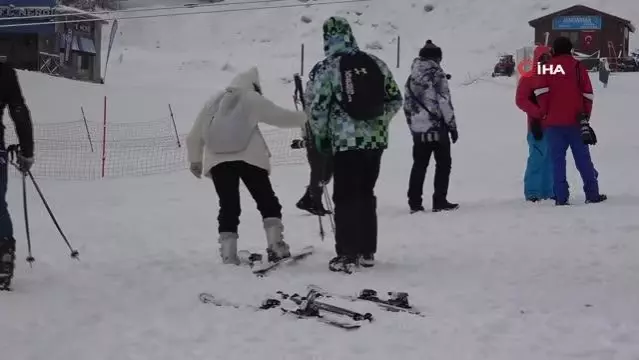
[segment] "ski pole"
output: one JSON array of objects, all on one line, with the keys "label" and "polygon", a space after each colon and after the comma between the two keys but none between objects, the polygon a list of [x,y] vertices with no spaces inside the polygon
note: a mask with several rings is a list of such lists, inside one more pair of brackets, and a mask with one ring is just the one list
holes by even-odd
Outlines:
[{"label": "ski pole", "polygon": [[[15,161],[16,157],[20,158],[19,149],[19,145],[13,144],[7,147],[7,151],[10,155],[10,163],[23,175],[23,196],[25,212],[25,221],[27,224],[27,236],[29,251],[31,253],[30,237],[27,212],[26,199],[26,176],[29,176],[45,207],[54,224],[71,252],[70,256],[75,259],[79,260],[79,252],[72,248],[66,236],[62,230],[49,205],[30,170],[23,171]],[[35,261],[30,253],[27,261],[31,262]]]},{"label": "ski pole", "polygon": [[[294,82],[295,86],[294,99],[298,100],[294,102],[297,110],[297,101],[299,101],[303,110],[306,111],[306,106],[303,91],[303,87],[301,77],[297,72],[294,76]],[[312,132],[307,122],[304,126],[305,129],[307,142],[306,147],[307,152],[311,151],[310,146],[314,146],[311,143],[312,136]],[[321,241],[325,241],[325,233],[322,219],[322,215],[317,215],[318,219],[319,233]],[[313,166],[309,162],[309,166]]]},{"label": "ski pole", "polygon": [[26,260],[32,268],[35,259],[32,254],[32,249],[30,231],[29,221],[28,214],[27,197],[26,182],[26,174],[22,172],[22,177],[23,199],[23,205],[25,225],[26,237],[27,238],[28,254]]},{"label": "ski pole", "polygon": [[19,145],[13,144],[8,146],[6,150],[8,154],[9,162],[12,165],[21,173],[22,177],[22,188],[23,206],[25,226],[26,238],[27,238],[28,254],[26,260],[32,268],[35,259],[32,254],[32,248],[31,241],[29,220],[28,215],[28,207],[26,183],[26,173],[22,171],[18,165],[15,160],[18,155]]},{"label": "ski pole", "polygon": [[71,253],[70,257],[79,260],[79,252],[73,248],[61,228],[50,207],[41,190],[32,174],[30,170],[26,171],[31,180],[43,203],[47,211],[58,231],[61,236],[69,249]]},{"label": "ski pole", "polygon": [[334,213],[334,209],[330,195],[328,192],[328,188],[326,183],[324,182],[322,186],[323,186],[323,191],[329,214],[328,214],[333,234],[335,234],[336,228],[335,229]]}]

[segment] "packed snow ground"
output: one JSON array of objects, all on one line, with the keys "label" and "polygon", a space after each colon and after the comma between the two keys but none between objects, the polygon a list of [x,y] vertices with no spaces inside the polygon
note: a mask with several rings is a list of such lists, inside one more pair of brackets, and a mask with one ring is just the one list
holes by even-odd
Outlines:
[{"label": "packed snow ground", "polygon": [[[466,53],[480,64],[469,65],[450,55],[443,64],[454,75],[453,98],[460,127],[460,139],[453,149],[452,201],[460,201],[462,208],[454,213],[408,215],[405,194],[411,162],[411,142],[403,116],[399,113],[391,127],[391,147],[385,154],[377,190],[379,206],[379,263],[375,268],[348,276],[328,272],[327,263],[334,251],[330,235],[322,244],[317,234],[317,218],[301,214],[294,206],[309,177],[307,166],[276,167],[271,177],[283,206],[287,240],[295,249],[314,244],[318,253],[293,267],[281,269],[260,280],[244,268],[221,266],[217,253],[216,231],[217,199],[211,182],[196,180],[187,172],[151,177],[92,182],[39,182],[72,244],[79,249],[82,262],[73,262],[33,190],[29,196],[35,267],[19,260],[14,292],[0,294],[0,346],[4,358],[27,360],[242,359],[258,356],[269,359],[446,359],[465,360],[612,359],[635,360],[639,358],[639,289],[639,222],[638,146],[634,135],[639,129],[630,106],[639,90],[639,76],[632,74],[614,75],[607,90],[597,84],[593,124],[601,143],[592,149],[602,188],[611,198],[607,203],[585,206],[580,181],[571,163],[569,170],[575,206],[557,209],[550,203],[534,205],[524,203],[521,182],[527,153],[524,116],[514,105],[513,79],[485,79],[468,86],[459,85],[466,72],[479,73],[492,65],[497,49],[487,49],[481,53]],[[290,104],[291,85],[280,80],[298,69],[298,36],[317,47],[307,58],[309,64],[319,59],[321,19],[336,10],[324,6],[306,34],[286,25],[297,21],[304,10],[269,12],[254,18],[262,27],[235,26],[233,15],[211,17],[225,33],[210,41],[217,44],[234,31],[243,31],[229,47],[203,49],[162,47],[156,50],[153,35],[166,42],[188,39],[204,23],[182,16],[182,28],[159,31],[178,18],[155,19],[156,27],[145,21],[121,22],[123,35],[113,54],[105,86],[80,84],[30,73],[19,73],[36,121],[63,121],[73,117],[82,102],[95,117],[101,114],[101,95],[114,98],[109,113],[120,122],[151,119],[173,101],[181,128],[188,129],[202,102],[230,79],[234,72],[219,70],[227,62],[239,71],[250,64],[260,65],[266,94],[284,105]],[[336,292],[353,293],[363,288],[409,291],[412,304],[425,312],[426,318],[384,312],[360,303],[356,307],[373,313],[378,320],[350,334],[314,322],[281,317],[277,311],[257,313],[206,306],[197,301],[198,292],[208,291],[234,301],[256,303],[278,291],[302,292],[311,282]],[[259,215],[248,194],[244,194],[240,247],[260,252],[265,246]],[[19,181],[13,177],[8,197],[19,241],[19,259],[26,257]],[[486,4],[455,2],[450,13],[458,15],[461,8],[480,17],[476,24],[458,24],[465,29],[492,18],[498,27],[516,23],[480,10]],[[462,54],[465,44],[456,39],[454,26],[441,26],[433,40],[444,47],[444,53]],[[515,38],[527,38],[531,33],[524,21],[533,15],[521,6]],[[267,30],[275,41],[269,46],[239,43]],[[417,25],[409,20],[397,23],[416,46],[430,25],[418,34],[403,29]],[[396,76],[402,84],[412,55],[406,54]],[[360,42],[378,35],[354,28]],[[432,168],[424,188],[427,206],[432,182]],[[412,13],[407,6],[394,8],[395,16]],[[393,65],[394,49],[381,53]],[[373,3],[370,8],[383,15],[383,4]],[[190,56],[189,71],[178,67]],[[519,40],[508,40],[511,48],[519,46]],[[200,61],[208,58],[215,66]]]}]

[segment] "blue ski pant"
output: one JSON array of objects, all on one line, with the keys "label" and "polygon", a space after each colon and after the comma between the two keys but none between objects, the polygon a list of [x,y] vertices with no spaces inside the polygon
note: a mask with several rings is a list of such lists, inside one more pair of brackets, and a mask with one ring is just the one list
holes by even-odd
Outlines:
[{"label": "blue ski pant", "polygon": [[524,194],[526,199],[549,199],[554,197],[553,184],[553,168],[550,156],[547,137],[544,136],[541,140],[535,140],[531,132],[528,132],[527,141],[529,149],[529,153],[524,178]]},{"label": "blue ski pant", "polygon": [[0,243],[5,239],[12,238],[13,234],[13,229],[11,219],[9,214],[8,205],[6,201],[6,196],[8,184],[8,153],[0,140]]},{"label": "blue ski pant", "polygon": [[567,202],[570,196],[569,187],[566,176],[566,154],[569,147],[573,156],[576,167],[583,181],[583,189],[587,200],[594,200],[599,197],[598,174],[592,162],[588,145],[584,144],[581,135],[580,127],[576,125],[574,126],[562,126],[548,127],[544,133],[548,140],[551,158],[553,165],[554,189],[557,202]]}]

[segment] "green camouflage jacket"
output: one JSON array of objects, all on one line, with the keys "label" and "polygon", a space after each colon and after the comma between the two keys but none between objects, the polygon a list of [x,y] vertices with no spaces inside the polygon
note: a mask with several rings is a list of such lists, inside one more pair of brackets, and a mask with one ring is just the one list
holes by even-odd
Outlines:
[{"label": "green camouflage jacket", "polygon": [[340,17],[331,17],[323,24],[324,40],[324,50],[326,58],[315,65],[310,73],[305,92],[309,124],[314,137],[313,141],[319,150],[326,153],[360,149],[387,149],[389,134],[388,129],[389,123],[402,106],[403,98],[390,70],[384,62],[375,56],[369,54],[376,61],[385,77],[386,96],[385,103],[385,114],[376,119],[361,121],[353,120],[333,99],[333,95],[337,101],[341,101],[342,93],[341,75],[339,69],[340,54],[359,50],[351,28],[347,20]]}]

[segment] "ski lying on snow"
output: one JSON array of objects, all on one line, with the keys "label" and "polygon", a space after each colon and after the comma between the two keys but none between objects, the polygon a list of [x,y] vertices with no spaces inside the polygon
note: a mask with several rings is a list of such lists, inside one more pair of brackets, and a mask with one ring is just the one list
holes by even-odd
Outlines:
[{"label": "ski lying on snow", "polygon": [[422,317],[425,317],[425,315],[419,311],[413,308],[408,308],[392,304],[385,300],[380,299],[377,297],[371,297],[353,296],[341,294],[332,293],[316,285],[308,285],[307,288],[310,291],[315,291],[327,297],[339,298],[350,301],[366,301],[370,302],[387,311],[394,312],[403,312]]},{"label": "ski lying on snow", "polygon": [[276,299],[266,299],[259,307],[251,304],[243,304],[232,302],[223,298],[217,297],[212,294],[204,292],[199,295],[200,301],[206,304],[210,304],[220,307],[230,307],[238,309],[249,309],[255,311],[259,311],[273,309],[279,307],[283,314],[295,317],[299,319],[313,319],[325,324],[347,330],[353,330],[361,327],[361,325],[355,322],[339,320],[325,317],[317,312],[302,311],[302,309],[288,309],[281,306],[281,302]]},{"label": "ski lying on snow", "polygon": [[[307,246],[296,252],[292,252],[290,257],[284,258],[278,261],[274,262],[270,262],[262,264],[254,264],[252,271],[255,275],[263,276],[276,269],[282,266],[292,264],[309,256],[314,252],[314,246]],[[251,255],[255,257],[254,254]]]}]

